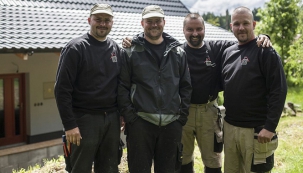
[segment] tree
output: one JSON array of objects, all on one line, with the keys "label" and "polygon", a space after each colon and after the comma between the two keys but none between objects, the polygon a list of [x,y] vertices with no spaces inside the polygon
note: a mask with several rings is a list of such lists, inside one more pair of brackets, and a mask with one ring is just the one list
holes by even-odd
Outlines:
[{"label": "tree", "polygon": [[253,16],[255,21],[260,21],[261,17],[259,16],[257,16],[258,10],[261,8],[255,8],[252,10]]},{"label": "tree", "polygon": [[219,18],[213,13],[208,12],[208,13],[202,15],[203,19],[207,22],[215,26],[220,26],[219,22]]},{"label": "tree", "polygon": [[231,15],[230,16],[229,11],[227,8],[225,18],[226,22],[225,20],[225,27],[226,25],[225,29],[229,30],[230,29]]},{"label": "tree", "polygon": [[299,26],[298,30],[298,34],[299,32],[302,36],[303,32],[303,3],[301,0],[301,5],[299,15],[298,19],[299,17],[299,22],[298,26]]},{"label": "tree", "polygon": [[289,58],[287,59],[284,67],[285,71],[288,76],[288,78],[287,79],[289,84],[291,84],[299,86],[303,86],[303,79],[302,81],[303,75],[303,35],[299,35],[301,36],[295,41],[293,45],[290,46],[289,54],[290,54]]},{"label": "tree", "polygon": [[303,79],[302,81],[303,75],[303,5],[301,5],[300,10],[299,19],[298,30],[298,34],[295,39],[294,43],[290,46],[289,55],[290,55],[288,59],[286,61],[284,68],[286,72],[287,75],[288,73],[288,78],[289,84],[295,84],[293,85],[303,86]]},{"label": "tree", "polygon": [[289,47],[292,43],[297,33],[298,23],[299,8],[298,4],[300,0],[272,0],[265,4],[265,9],[259,9],[257,15],[261,17],[261,21],[257,23],[256,33],[264,33],[269,34],[273,43],[277,45],[277,50],[281,56],[283,64],[289,55],[288,53]]}]

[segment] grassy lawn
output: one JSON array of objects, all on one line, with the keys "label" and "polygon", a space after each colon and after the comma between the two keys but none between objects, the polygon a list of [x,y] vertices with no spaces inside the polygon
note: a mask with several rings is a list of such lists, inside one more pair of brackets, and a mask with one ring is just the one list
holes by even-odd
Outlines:
[{"label": "grassy lawn", "polygon": [[[279,145],[277,150],[275,154],[275,166],[273,170],[274,173],[303,173],[303,137],[302,133],[303,129],[303,116],[302,112],[296,117],[287,117],[281,118],[280,122],[278,126],[277,130],[279,137]],[[289,87],[286,102],[292,102],[298,105],[303,109],[303,87]]]},{"label": "grassy lawn", "polygon": [[278,148],[275,153],[275,166],[273,170],[274,173],[302,173],[303,171],[303,137],[302,133],[303,129],[303,118],[302,113],[300,116],[296,117],[286,117],[281,119],[277,129],[279,140],[279,144]]},{"label": "grassy lawn", "polygon": [[301,106],[301,109],[303,109],[303,87],[289,87],[288,90],[286,101],[287,102],[292,102]]}]

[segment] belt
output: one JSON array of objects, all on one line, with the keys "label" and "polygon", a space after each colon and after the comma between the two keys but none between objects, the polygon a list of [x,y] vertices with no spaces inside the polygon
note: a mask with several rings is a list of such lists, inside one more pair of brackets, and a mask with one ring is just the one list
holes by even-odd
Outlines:
[{"label": "belt", "polygon": [[191,102],[190,106],[198,107],[203,106],[207,106],[205,105],[212,104],[213,105],[216,101],[216,99],[213,100],[207,103],[201,104],[192,104]]}]

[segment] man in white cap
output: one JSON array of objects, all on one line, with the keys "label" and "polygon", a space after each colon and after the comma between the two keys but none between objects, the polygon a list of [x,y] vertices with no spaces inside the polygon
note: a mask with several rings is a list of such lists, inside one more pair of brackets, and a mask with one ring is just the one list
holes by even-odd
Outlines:
[{"label": "man in white cap", "polygon": [[126,123],[126,129],[128,153],[128,166],[131,173],[151,173],[152,160],[154,160],[154,172],[161,173],[173,173],[180,169],[182,162],[182,146],[181,142],[182,130],[182,126],[186,124],[191,93],[192,89],[185,51],[179,47],[180,43],[175,39],[162,31],[165,25],[164,14],[163,10],[159,6],[151,5],[144,8],[141,22],[144,32],[137,35],[133,38],[133,44],[130,48],[126,49],[129,57],[124,60],[119,78],[118,95],[118,105]]},{"label": "man in white cap", "polygon": [[120,117],[118,113],[117,102],[117,92],[118,76],[121,67],[122,57],[127,54],[111,39],[107,37],[113,25],[113,12],[110,5],[106,4],[96,4],[91,10],[88,18],[88,22],[90,26],[90,31],[82,36],[72,40],[62,49],[56,78],[55,93],[58,108],[64,128],[67,142],[72,146],[65,148],[66,164],[66,171],[73,173],[91,173],[94,162],[94,173],[118,173],[119,156],[120,128]]}]

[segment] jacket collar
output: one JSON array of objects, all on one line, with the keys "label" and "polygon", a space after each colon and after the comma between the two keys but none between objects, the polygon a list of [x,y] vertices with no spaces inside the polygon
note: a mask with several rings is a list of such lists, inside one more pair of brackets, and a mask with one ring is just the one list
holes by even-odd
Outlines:
[{"label": "jacket collar", "polygon": [[[168,34],[164,32],[163,31],[162,36],[167,45],[166,50],[166,52],[170,51],[171,49],[175,47],[180,46],[180,45],[179,41],[174,38]],[[144,38],[144,32],[142,32],[133,37],[133,42],[134,44],[138,44],[143,46],[145,45],[145,41],[146,41]]]}]

